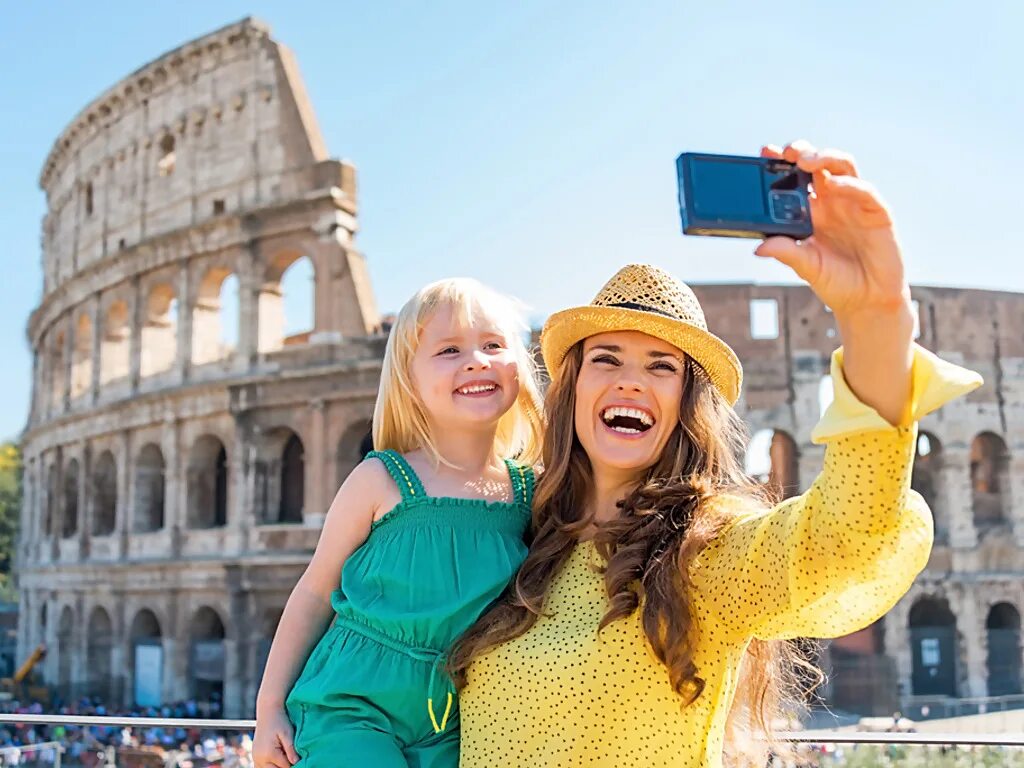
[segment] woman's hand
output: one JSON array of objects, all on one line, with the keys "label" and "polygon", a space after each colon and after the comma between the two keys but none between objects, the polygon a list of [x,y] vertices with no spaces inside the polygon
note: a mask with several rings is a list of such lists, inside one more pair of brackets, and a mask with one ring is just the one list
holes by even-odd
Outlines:
[{"label": "woman's hand", "polygon": [[278,708],[257,717],[257,721],[252,751],[255,768],[288,768],[298,762],[299,758],[293,746],[293,728],[283,708]]},{"label": "woman's hand", "polygon": [[815,234],[802,242],[783,237],[769,237],[754,252],[761,257],[771,257],[792,268],[833,312],[844,346],[844,377],[855,394],[891,423],[901,424],[909,401],[913,324],[909,287],[905,277],[903,260],[890,211],[873,186],[858,177],[854,158],[839,150],[818,150],[806,141],[796,141],[783,148],[763,146],[761,156],[786,159],[812,175],[811,215]]},{"label": "woman's hand", "polygon": [[813,176],[813,189],[810,203],[814,234],[806,240],[799,242],[786,237],[769,237],[755,251],[758,255],[771,257],[791,267],[838,317],[855,315],[862,312],[897,311],[909,303],[909,288],[905,278],[903,261],[890,211],[873,186],[858,177],[855,160],[848,154],[832,149],[818,150],[805,141],[796,141],[782,149],[772,146],[762,148],[761,155],[793,162]]}]

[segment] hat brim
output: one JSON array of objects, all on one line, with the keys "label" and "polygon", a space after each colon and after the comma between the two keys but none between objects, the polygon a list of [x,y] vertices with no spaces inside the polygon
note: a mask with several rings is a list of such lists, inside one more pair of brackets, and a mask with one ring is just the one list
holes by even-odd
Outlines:
[{"label": "hat brim", "polygon": [[721,394],[733,405],[738,400],[742,379],[742,367],[734,351],[717,336],[692,324],[653,312],[619,307],[606,307],[589,305],[562,310],[550,316],[544,326],[540,341],[542,355],[549,374],[554,377],[569,350],[579,341],[598,334],[619,331],[638,331],[667,342],[684,352],[702,367]]}]

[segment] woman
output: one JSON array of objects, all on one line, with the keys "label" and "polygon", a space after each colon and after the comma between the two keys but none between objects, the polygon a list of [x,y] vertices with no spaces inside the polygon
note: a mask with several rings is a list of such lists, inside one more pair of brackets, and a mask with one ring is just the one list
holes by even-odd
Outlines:
[{"label": "woman", "polygon": [[738,397],[742,371],[733,350],[707,330],[701,309],[690,289],[657,268],[630,266],[611,279],[591,305],[558,312],[546,324],[540,345],[551,377],[543,458],[546,469],[535,493],[532,548],[511,590],[464,636],[449,663],[461,690],[462,766],[718,766],[725,748],[740,763],[741,737],[771,736],[772,721],[784,711],[798,661],[787,640],[798,636],[837,637],[877,621],[903,595],[927,561],[932,540],[931,512],[909,485],[918,418],[982,383],[978,375],[944,362],[914,345],[909,290],[890,212],[847,155],[798,142],[761,153],[795,162],[813,174],[815,235],[803,242],[771,237],[754,251],[790,266],[833,311],[844,345],[832,358],[835,399],[811,437],[826,446],[824,469],[807,492],[772,507],[743,471],[744,427],[732,407]]}]

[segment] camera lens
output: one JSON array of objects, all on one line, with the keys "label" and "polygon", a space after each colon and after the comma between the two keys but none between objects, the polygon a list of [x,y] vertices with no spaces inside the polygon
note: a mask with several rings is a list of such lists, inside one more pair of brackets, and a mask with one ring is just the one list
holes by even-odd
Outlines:
[{"label": "camera lens", "polygon": [[802,195],[796,191],[773,190],[769,193],[773,219],[780,221],[793,222],[806,220],[807,216],[805,205]]}]

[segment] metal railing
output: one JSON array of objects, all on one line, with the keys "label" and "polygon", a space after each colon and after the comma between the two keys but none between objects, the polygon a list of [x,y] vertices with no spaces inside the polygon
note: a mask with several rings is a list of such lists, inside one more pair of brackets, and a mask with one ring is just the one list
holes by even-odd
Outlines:
[{"label": "metal railing", "polygon": [[[897,748],[908,747],[965,749],[992,748],[1016,754],[1019,748],[1024,756],[1024,734],[986,734],[955,732],[923,733],[811,730],[807,731],[790,731],[779,734],[783,740],[822,752],[834,751],[843,746],[854,748],[871,746]],[[251,732],[255,731],[255,720],[246,719],[181,718],[165,717],[61,715],[55,714],[21,714],[1,713],[0,718],[0,729],[5,725],[37,725],[87,727],[126,727],[144,730],[150,728],[180,728],[189,730]],[[19,752],[38,754],[47,747],[55,750],[54,761],[44,763],[55,768],[61,768],[61,761],[67,750],[61,742],[49,741],[30,745],[18,746]],[[107,755],[101,765],[112,766],[119,764],[112,747],[106,746]],[[5,753],[0,746],[0,758]]]}]

